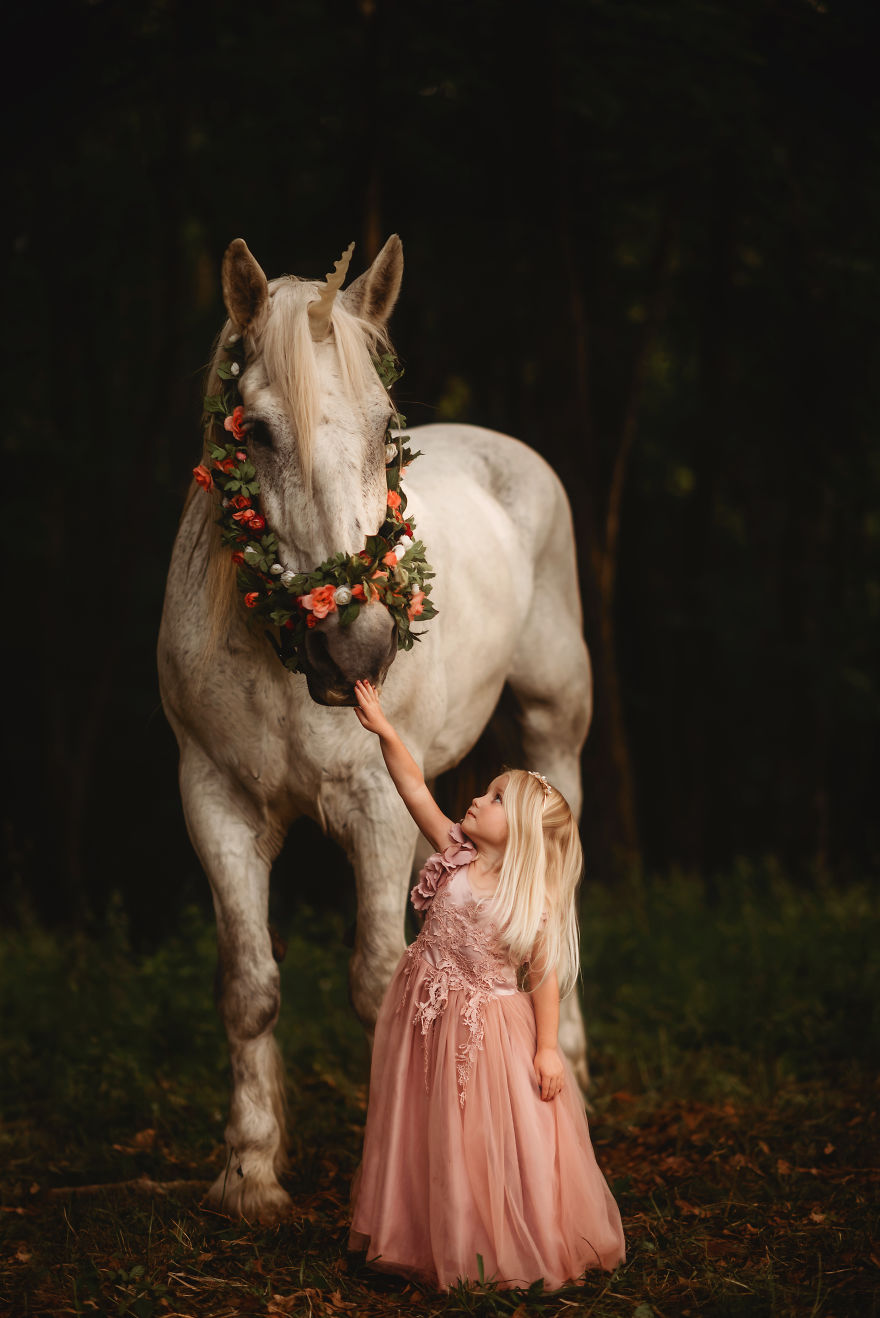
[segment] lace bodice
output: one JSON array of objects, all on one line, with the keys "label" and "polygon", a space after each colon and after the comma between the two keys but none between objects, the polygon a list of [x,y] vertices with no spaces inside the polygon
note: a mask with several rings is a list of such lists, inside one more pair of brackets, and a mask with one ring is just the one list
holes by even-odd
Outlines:
[{"label": "lace bodice", "polygon": [[494,997],[517,993],[517,969],[492,919],[492,899],[477,899],[468,880],[468,869],[477,852],[456,824],[450,831],[452,843],[445,851],[431,856],[420,874],[419,881],[411,895],[414,907],[425,912],[425,923],[416,941],[407,949],[408,964],[400,1010],[408,1000],[411,975],[419,958],[430,967],[414,1009],[413,1023],[419,1023],[425,1042],[426,1083],[429,1053],[428,1038],[435,1021],[446,1010],[451,990],[463,994],[460,1011],[468,1033],[458,1055],[457,1064],[460,1103],[464,1106],[471,1063],[482,1044],[484,1007]]}]

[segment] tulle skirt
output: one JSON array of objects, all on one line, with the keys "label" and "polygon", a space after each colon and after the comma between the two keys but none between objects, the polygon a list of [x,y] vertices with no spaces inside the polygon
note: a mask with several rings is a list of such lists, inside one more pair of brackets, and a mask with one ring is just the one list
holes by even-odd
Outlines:
[{"label": "tulle skirt", "polygon": [[492,998],[484,1009],[484,1038],[469,1067],[463,1105],[461,1099],[461,1058],[471,1036],[462,1017],[466,1004],[464,992],[450,989],[447,1006],[424,1037],[413,1016],[431,968],[418,956],[408,981],[406,957],[395,973],[377,1021],[363,1159],[353,1186],[353,1220],[349,1248],[365,1250],[374,1267],[407,1275],[444,1289],[461,1280],[491,1279],[501,1286],[527,1286],[540,1278],[552,1290],[594,1268],[611,1270],[624,1259],[624,1240],[618,1208],[595,1159],[580,1090],[567,1064],[564,1090],[552,1101],[541,1101],[532,1065],[537,1042],[531,998],[523,992]]}]

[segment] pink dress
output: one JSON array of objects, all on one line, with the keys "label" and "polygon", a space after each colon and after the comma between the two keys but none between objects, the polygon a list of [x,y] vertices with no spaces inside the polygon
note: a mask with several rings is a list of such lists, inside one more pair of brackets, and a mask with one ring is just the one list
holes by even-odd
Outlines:
[{"label": "pink dress", "polygon": [[537,1031],[530,996],[517,988],[517,970],[490,919],[489,902],[476,900],[467,875],[476,850],[455,824],[450,847],[428,860],[411,895],[415,908],[427,912],[423,930],[402,958],[383,1001],[376,1027],[363,1158],[353,1186],[353,1219],[349,1248],[367,1250],[367,1260],[380,1269],[409,1275],[445,1290],[459,1279],[476,1280],[480,1274],[502,1286],[527,1286],[541,1277],[551,1290],[593,1268],[612,1269],[625,1258],[620,1213],[595,1159],[580,1091],[567,1062],[564,1090],[552,1101],[542,1102],[533,1070]]}]

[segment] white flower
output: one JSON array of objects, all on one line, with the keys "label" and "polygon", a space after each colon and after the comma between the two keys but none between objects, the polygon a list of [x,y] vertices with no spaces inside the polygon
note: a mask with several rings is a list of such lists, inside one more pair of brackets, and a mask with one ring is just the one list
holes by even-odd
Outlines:
[{"label": "white flower", "polygon": [[390,443],[385,445],[385,456],[386,464],[393,462],[397,459],[398,452],[398,448],[396,444]]},{"label": "white flower", "polygon": [[405,534],[398,539],[398,546],[402,546],[407,551],[414,543],[413,539],[409,535]]},{"label": "white flower", "polygon": [[221,505],[224,509],[229,506],[229,499],[225,497],[221,500]]},{"label": "white flower", "polygon": [[337,588],[334,593],[334,600],[337,606],[343,607],[351,602],[352,594],[350,587],[346,585],[342,585]]},{"label": "white flower", "polygon": [[398,562],[402,559],[406,552],[406,547],[399,543],[393,547],[393,553]]},{"label": "white flower", "polygon": [[240,364],[234,360],[230,365],[230,371],[233,376],[236,377],[240,374]]},{"label": "white flower", "polygon": [[276,562],[271,565],[270,572],[274,575],[281,575],[284,571],[282,564]]},{"label": "white flower", "polygon": [[240,337],[239,333],[231,333],[228,339],[228,343],[235,343],[239,341]]},{"label": "white flower", "polygon": [[295,579],[295,573],[289,570],[283,571],[280,579],[281,583],[284,587],[289,588]]}]

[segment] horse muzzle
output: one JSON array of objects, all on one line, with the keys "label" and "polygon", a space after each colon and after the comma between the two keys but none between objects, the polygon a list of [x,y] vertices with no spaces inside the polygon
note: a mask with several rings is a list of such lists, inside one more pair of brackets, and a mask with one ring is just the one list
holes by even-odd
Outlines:
[{"label": "horse muzzle", "polygon": [[397,635],[394,620],[383,605],[374,603],[362,608],[357,619],[346,627],[340,625],[337,616],[332,614],[308,633],[305,641],[303,670],[306,677],[310,696],[316,703],[328,706],[355,706],[354,684],[359,679],[368,681],[377,687],[381,685],[397,652]]}]

